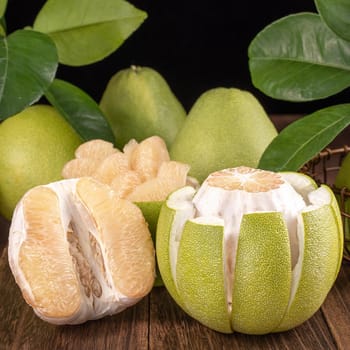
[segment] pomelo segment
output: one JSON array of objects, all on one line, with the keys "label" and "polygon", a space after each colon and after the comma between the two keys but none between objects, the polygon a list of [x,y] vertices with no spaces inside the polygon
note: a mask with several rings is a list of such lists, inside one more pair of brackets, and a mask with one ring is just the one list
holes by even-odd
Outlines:
[{"label": "pomelo segment", "polygon": [[[111,187],[117,197],[138,203],[147,219],[155,222],[159,213],[159,203],[164,201],[170,193],[188,184],[194,187],[198,186],[198,182],[193,178],[188,178],[189,166],[183,163],[171,161],[169,155],[165,141],[160,136],[150,136],[139,143],[132,138],[123,148],[123,152],[117,149],[111,143],[101,140],[91,140],[81,145],[76,151],[76,158],[66,163],[62,171],[62,176],[67,179],[89,176]],[[156,227],[149,222],[154,240]],[[157,286],[162,284],[160,276],[156,282]],[[154,213],[150,213],[154,209]]]},{"label": "pomelo segment", "polygon": [[277,212],[258,213],[245,214],[242,219],[239,236],[232,294],[232,326],[234,330],[248,334],[266,334],[274,330],[280,323],[286,311],[289,302],[291,283],[291,263],[290,246],[287,227],[281,214]]},{"label": "pomelo segment", "polygon": [[80,287],[75,271],[73,267],[68,243],[61,219],[59,204],[59,200],[56,193],[49,188],[44,188],[36,187],[25,196],[23,204],[23,214],[27,224],[26,235],[19,249],[18,256],[18,263],[25,279],[28,283],[23,291],[24,296],[27,302],[33,305],[39,313],[45,315],[45,317],[54,317],[65,318],[70,317],[79,310],[82,301]]},{"label": "pomelo segment", "polygon": [[77,193],[81,200],[87,208],[97,228],[96,235],[103,243],[108,264],[116,288],[124,295],[130,298],[139,298],[147,294],[150,290],[154,282],[155,272],[154,250],[151,236],[144,218],[141,211],[137,206],[130,202],[122,199],[118,199],[110,188],[90,178],[82,178],[77,184]]},{"label": "pomelo segment", "polygon": [[305,175],[296,173],[277,173],[244,167],[220,170],[211,174],[198,190],[188,187],[174,191],[163,205],[159,217],[157,232],[157,255],[160,272],[166,287],[177,303],[191,316],[210,328],[226,333],[235,331],[251,334],[263,334],[288,330],[297,326],[312,316],[323,303],[337,276],[342,259],[342,230],[339,210],[333,194],[328,186],[317,187],[314,181]]},{"label": "pomelo segment", "polygon": [[[138,143],[134,140],[130,140],[124,147],[122,152],[114,147],[112,143],[101,140],[91,140],[80,145],[75,154],[75,158],[66,163],[62,170],[62,175],[64,179],[77,178],[87,176],[92,177],[101,182],[110,185],[120,198],[125,198],[134,202],[163,201],[173,191],[186,185],[188,180],[189,165],[183,163],[172,161],[170,159],[167,147],[163,139],[158,136],[152,136]],[[195,187],[198,183],[191,178],[191,182]]]}]

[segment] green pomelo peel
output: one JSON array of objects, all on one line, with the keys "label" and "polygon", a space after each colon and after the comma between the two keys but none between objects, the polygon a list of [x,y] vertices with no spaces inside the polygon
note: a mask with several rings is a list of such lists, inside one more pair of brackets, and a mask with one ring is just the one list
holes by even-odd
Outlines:
[{"label": "green pomelo peel", "polygon": [[261,105],[251,93],[234,88],[216,88],[202,94],[191,109],[183,126],[177,135],[170,149],[171,159],[183,162],[191,166],[189,175],[195,177],[200,183],[211,173],[218,170],[242,165],[256,167],[261,156],[267,146],[278,133]]},{"label": "green pomelo peel", "polygon": [[255,213],[243,215],[239,237],[233,287],[232,304],[232,326],[236,331],[248,334],[266,334],[274,330],[280,323],[286,311],[290,295],[291,281],[291,259],[288,232],[281,213],[273,212],[269,213]]},{"label": "green pomelo peel", "polygon": [[106,87],[100,102],[100,107],[110,124],[114,134],[117,148],[121,148],[131,139],[135,139],[141,141],[148,137],[157,135],[163,138],[169,148],[178,131],[183,125],[186,115],[186,111],[176,97],[163,77],[156,71],[149,67],[133,67],[125,69],[118,72],[111,78]]},{"label": "green pomelo peel", "polygon": [[337,221],[334,216],[333,210],[330,205],[325,205],[317,209],[303,213],[302,215],[304,226],[304,251],[302,259],[302,266],[299,284],[293,301],[289,309],[282,322],[275,331],[284,331],[299,325],[308,319],[320,308],[333,284],[337,275],[338,262],[342,259],[339,256],[339,243],[338,238],[333,235],[338,232]]},{"label": "green pomelo peel", "polygon": [[62,178],[61,173],[63,165],[74,157],[75,149],[83,142],[80,137],[66,121],[55,108],[49,105],[36,104],[25,109],[21,112],[7,119],[0,124],[0,212],[7,220],[11,220],[12,214],[16,205],[26,191],[35,186],[52,182]]},{"label": "green pomelo peel", "polygon": [[[191,316],[203,324],[219,332],[228,333],[236,331],[249,334],[262,334],[285,331],[296,327],[314,315],[324,301],[338,274],[342,258],[342,230],[338,205],[330,188],[324,185],[318,188],[306,175],[289,173],[284,175],[302,195],[307,203],[305,208],[297,216],[298,258],[292,270],[290,233],[286,225],[285,219],[281,212],[271,211],[244,214],[240,225],[234,269],[231,276],[226,264],[227,243],[224,238],[226,227],[222,218],[196,217],[196,211],[193,205],[195,190],[181,189],[172,193],[163,205],[159,216],[156,240],[158,264],[164,283],[170,294],[181,308]],[[230,275],[232,282],[232,305],[228,296]]]},{"label": "green pomelo peel", "polygon": [[226,295],[224,285],[223,226],[205,225],[187,221],[184,227],[179,248],[176,275],[178,290],[187,311],[194,318],[200,320],[205,325],[215,330],[225,333],[232,333],[229,316],[227,309]]}]

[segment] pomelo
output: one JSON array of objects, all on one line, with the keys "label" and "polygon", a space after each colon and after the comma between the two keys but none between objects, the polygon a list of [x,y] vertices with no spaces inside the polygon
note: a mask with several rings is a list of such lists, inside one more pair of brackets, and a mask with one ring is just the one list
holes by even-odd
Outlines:
[{"label": "pomelo", "polygon": [[34,105],[27,108],[18,114],[7,119],[0,124],[0,212],[6,219],[10,220],[14,209],[17,203],[25,192],[36,185],[44,184],[61,179],[61,170],[64,164],[73,157],[75,150],[82,141],[78,135],[59,113],[56,109],[48,105]]},{"label": "pomelo", "polygon": [[[350,215],[350,154],[348,153],[342,161],[340,168],[335,178],[334,184],[336,191],[336,197],[338,201],[340,207],[342,211],[346,214]],[[346,215],[342,215],[344,230],[344,235],[346,240],[345,244],[346,252],[347,256],[350,256],[350,218]]]},{"label": "pomelo", "polygon": [[256,167],[262,154],[267,146],[278,133],[259,101],[249,92],[235,88],[216,88],[207,91],[200,96],[191,109],[182,128],[181,128],[169,150],[171,159],[183,162],[190,165],[191,169],[189,174],[201,182],[212,172],[220,169],[242,165]]},{"label": "pomelo", "polygon": [[[120,151],[110,143],[102,140],[91,140],[80,145],[75,152],[75,158],[67,162],[63,167],[62,174],[65,179],[89,176],[111,187],[117,197],[130,200],[140,207],[147,222],[155,243],[157,221],[161,205],[168,195],[175,190],[190,184],[195,187],[198,185],[196,181],[188,177],[189,166],[180,162],[171,161],[164,140],[158,136],[152,136],[138,142],[132,138]],[[163,284],[157,269],[156,287]]]},{"label": "pomelo", "polygon": [[288,330],[301,324],[312,316],[321,306],[336,279],[342,259],[343,247],[343,232],[339,221],[340,213],[333,193],[327,185],[317,186],[312,179],[303,174],[295,173],[277,173],[241,166],[211,173],[197,191],[190,187],[185,187],[172,193],[161,208],[156,233],[156,251],[159,268],[164,284],[173,298],[185,312],[206,326],[220,332],[231,333],[235,331],[248,334],[263,334]]},{"label": "pomelo", "polygon": [[16,207],[10,229],[8,256],[11,270],[25,299],[39,317],[48,322],[55,324],[76,324],[118,313],[142,299],[153,287],[155,276],[155,258],[154,247],[148,227],[140,209],[132,202],[118,198],[110,187],[86,176],[85,178],[62,180],[32,188],[24,195]]},{"label": "pomelo", "polygon": [[130,68],[124,69],[117,72],[109,81],[102,96],[100,103],[100,107],[110,124],[114,134],[117,148],[122,148],[130,139],[134,139],[139,142],[146,138],[156,135],[160,136],[166,143],[169,148],[178,131],[182,126],[186,116],[186,112],[182,105],[175,95],[162,75],[154,69],[150,67],[131,66]]}]

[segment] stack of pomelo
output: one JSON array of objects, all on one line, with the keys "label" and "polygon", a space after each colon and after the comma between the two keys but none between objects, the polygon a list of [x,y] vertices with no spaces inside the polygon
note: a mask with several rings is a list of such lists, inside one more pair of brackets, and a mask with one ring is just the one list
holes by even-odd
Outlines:
[{"label": "stack of pomelo", "polygon": [[[161,77],[149,68],[133,68],[112,78],[101,102],[121,148],[102,140],[92,140],[81,144],[80,138],[59,119],[48,123],[58,123],[67,137],[58,133],[59,139],[53,136],[49,148],[45,149],[45,141],[52,133],[43,136],[43,141],[30,149],[30,162],[45,168],[47,163],[35,158],[41,146],[49,159],[57,151],[58,159],[53,162],[61,168],[63,180],[57,181],[57,169],[39,181],[44,185],[32,182],[29,189],[18,203],[12,221],[9,238],[9,258],[11,269],[27,301],[42,319],[55,323],[78,323],[116,313],[133,304],[148,293],[154,284],[156,266],[152,238],[156,245],[156,254],[164,284],[176,302],[190,315],[208,327],[224,333],[238,332],[258,334],[287,330],[305,321],[318,310],[337,276],[342,258],[342,226],[338,207],[332,191],[326,186],[317,187],[311,179],[298,173],[275,173],[254,169],[266,147],[278,133],[259,102],[248,92],[237,89],[217,88],[204,93],[195,104],[186,118],[184,110]],[[5,178],[14,169],[29,171],[9,152],[14,161],[6,171]],[[18,198],[4,198],[11,205],[3,212],[9,216]],[[3,128],[11,141],[15,136]],[[10,182],[9,191],[15,186],[17,182]],[[203,183],[201,187],[189,174]],[[35,139],[28,136],[28,145]]]}]

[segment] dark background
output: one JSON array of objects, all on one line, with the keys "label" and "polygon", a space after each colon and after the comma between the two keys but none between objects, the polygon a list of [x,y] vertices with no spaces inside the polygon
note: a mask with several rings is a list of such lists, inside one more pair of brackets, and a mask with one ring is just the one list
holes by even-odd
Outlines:
[{"label": "dark background", "polygon": [[[271,22],[292,13],[307,11],[317,12],[313,0],[287,0],[244,1],[224,0],[201,1],[131,0],[129,2],[148,13],[148,18],[124,43],[118,50],[102,61],[83,67],[71,67],[59,65],[57,77],[79,86],[98,102],[109,79],[119,70],[128,67],[132,64],[151,67],[161,73],[186,109],[189,110],[200,94],[209,89],[221,86],[246,89],[254,93],[269,113],[308,113],[325,106],[348,100],[347,91],[322,101],[303,103],[293,103],[274,100],[264,95],[252,85],[248,67],[247,49],[250,42],[258,32]],[[9,0],[6,15],[8,33],[32,24],[44,1],[40,0],[30,1]]]}]

